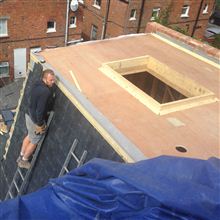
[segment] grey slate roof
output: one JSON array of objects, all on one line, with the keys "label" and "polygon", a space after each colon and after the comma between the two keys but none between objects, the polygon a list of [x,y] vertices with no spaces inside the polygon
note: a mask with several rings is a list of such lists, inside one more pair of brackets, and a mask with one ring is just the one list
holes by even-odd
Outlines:
[{"label": "grey slate roof", "polygon": [[16,108],[20,95],[20,91],[22,87],[24,79],[22,78],[20,79],[15,79],[14,82],[11,83],[5,86],[0,88],[0,110],[7,109],[12,109]]},{"label": "grey slate roof", "polygon": [[[49,128],[48,133],[43,143],[41,150],[29,181],[26,192],[33,192],[46,184],[50,178],[54,178],[58,176],[60,172],[71,146],[76,137],[79,141],[75,153],[77,157],[81,157],[83,151],[87,149],[88,153],[85,162],[86,162],[95,157],[117,161],[123,161],[121,158],[98,132],[87,120],[82,114],[61,91],[58,87],[55,87],[56,99],[54,107],[54,116]],[[14,132],[12,136],[11,141],[6,160],[0,162],[0,199],[3,200],[7,192],[8,188],[7,182],[10,183],[17,167],[16,160],[19,154],[22,142],[26,134],[26,129],[24,116],[27,111],[28,97],[29,91],[33,82],[37,80],[41,71],[42,67],[39,63],[34,68],[33,72],[31,72],[28,79],[15,125]],[[73,160],[68,169],[72,169],[76,167],[76,163]]]}]

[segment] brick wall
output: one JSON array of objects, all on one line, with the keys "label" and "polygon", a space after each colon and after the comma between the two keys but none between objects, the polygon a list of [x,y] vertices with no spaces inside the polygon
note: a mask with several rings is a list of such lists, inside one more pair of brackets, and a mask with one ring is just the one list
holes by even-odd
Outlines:
[{"label": "brick wall", "polygon": [[[169,19],[169,23],[173,26],[177,26],[182,29],[187,31],[190,36],[192,33],[200,6],[201,0],[180,0],[176,1],[170,0],[145,0],[139,29],[138,27],[141,13],[142,0],[132,0],[128,2],[119,0],[111,0],[110,9],[108,20],[107,31],[107,37],[113,37],[118,36],[123,34],[136,33],[140,28],[139,32],[145,32],[146,24],[151,21],[152,13],[153,8],[160,8],[160,15],[166,11],[170,7]],[[98,27],[98,39],[100,39],[103,26],[102,22],[104,18],[106,10],[106,6],[107,0],[102,0],[101,8],[99,9],[93,7],[94,0],[85,0],[84,7],[83,33],[86,40],[90,40],[91,25],[94,24]],[[194,36],[198,38],[202,38],[208,22],[208,19],[213,9],[215,0],[204,0],[203,3]],[[189,15],[188,17],[181,17],[182,7],[185,5],[190,6]],[[132,9],[136,9],[136,20],[130,20],[130,14]],[[203,14],[202,12],[206,4],[208,4],[208,13]]]},{"label": "brick wall", "polygon": [[[83,30],[83,38],[86,40],[90,40],[91,29],[92,25],[94,25],[98,27],[97,39],[101,39],[102,32],[103,28],[103,20],[106,15],[107,5],[108,0],[102,0],[100,9],[99,9],[93,5],[94,1],[95,0],[85,0],[84,3],[84,9]],[[124,33],[124,29],[127,13],[127,9],[128,3],[118,0],[111,0],[110,3],[110,8],[107,27],[106,35],[107,39],[109,37],[114,37],[120,35]]]},{"label": "brick wall", "polygon": [[[197,1],[187,0],[189,1],[183,0],[179,0],[178,3],[175,1],[173,2],[171,11],[170,16],[170,23],[175,26],[176,25],[186,30],[188,30],[188,34],[191,36],[196,20],[198,13],[200,8],[201,0]],[[214,5],[215,0],[204,0],[200,11],[198,22],[196,26],[194,36],[198,38],[202,38],[203,36],[208,23],[209,16],[211,15]],[[184,5],[188,5],[190,6],[189,15],[188,17],[182,17],[180,16],[182,9],[183,4]],[[208,4],[208,12],[203,14],[203,10],[206,4]]]},{"label": "brick wall", "polygon": [[[13,52],[15,48],[27,48],[27,61],[29,61],[29,55],[31,47],[39,47],[43,48],[49,47],[64,46],[65,27],[66,19],[66,1],[52,0],[43,1],[29,0],[30,1],[22,0],[17,1],[6,1],[0,2],[0,10],[1,12],[0,17],[8,17],[8,37],[0,37],[0,62],[4,61],[8,61],[10,65],[10,78],[13,79],[14,73],[14,57]],[[72,12],[70,9],[69,19],[72,15],[77,17],[77,28],[68,28],[68,41],[76,40],[81,38],[82,11],[81,6],[77,12]],[[56,32],[51,33],[47,33],[47,22],[50,20],[56,22]]]},{"label": "brick wall", "polygon": [[97,39],[100,39],[101,37],[103,22],[103,18],[105,14],[105,10],[106,6],[105,1],[101,5],[100,9],[96,7],[93,6],[93,0],[86,0],[88,1],[84,1],[83,16],[83,30],[82,28],[83,39],[88,40],[90,40],[91,30],[92,25],[94,25],[98,27],[97,35]]},{"label": "brick wall", "polygon": [[127,18],[128,14],[128,4],[124,2],[118,1],[111,1],[109,15],[108,20],[107,29],[106,33],[107,37],[114,37],[125,34],[126,30],[127,22],[128,22],[126,18]]}]

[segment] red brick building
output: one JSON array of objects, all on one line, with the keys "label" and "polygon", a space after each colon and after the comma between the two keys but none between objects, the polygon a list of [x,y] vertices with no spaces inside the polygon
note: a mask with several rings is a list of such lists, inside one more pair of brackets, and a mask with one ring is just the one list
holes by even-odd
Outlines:
[{"label": "red brick building", "polygon": [[207,25],[209,17],[214,7],[215,0],[84,0],[84,2],[83,38],[87,40],[92,39],[100,39],[118,36],[124,34],[137,33],[145,31],[146,25],[149,21],[154,21],[158,19],[162,22],[166,23],[178,30],[183,31],[189,35],[201,38]]},{"label": "red brick building", "polygon": [[[24,77],[26,74],[27,64],[29,60],[30,51],[54,47],[63,46],[75,41],[81,39],[82,15],[82,8],[80,4],[78,8],[75,12],[70,9],[72,8],[67,8],[67,2],[71,3],[71,1],[63,0],[48,0],[44,1],[38,0],[1,0],[0,3],[0,80],[9,81],[10,79]],[[67,13],[68,15],[68,23],[66,28],[66,23]]]},{"label": "red brick building", "polygon": [[[84,40],[109,38],[121,35],[133,33],[145,32],[146,24],[159,18],[161,22],[167,23],[175,28],[186,32],[191,36],[202,37],[214,5],[215,0],[44,0],[0,0],[0,80],[9,81],[9,79],[24,77],[27,67],[30,52],[35,50],[68,45],[83,38]],[[74,12],[66,5],[74,2],[78,2],[78,9]],[[68,17],[68,22],[65,21]]]}]

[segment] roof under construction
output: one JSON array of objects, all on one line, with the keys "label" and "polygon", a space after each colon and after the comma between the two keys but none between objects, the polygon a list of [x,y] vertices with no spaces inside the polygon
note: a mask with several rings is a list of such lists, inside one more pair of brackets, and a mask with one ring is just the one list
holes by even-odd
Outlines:
[{"label": "roof under construction", "polygon": [[171,155],[191,157],[206,159],[212,156],[219,156],[219,127],[218,123],[219,117],[219,91],[220,85],[219,70],[219,66],[212,61],[171,42],[162,38],[155,34],[139,34],[110,39],[109,40],[89,42],[63,48],[58,48],[44,51],[40,54],[50,66],[61,74],[72,86],[76,86],[87,99],[116,127],[147,157],[155,157],[161,155]]}]

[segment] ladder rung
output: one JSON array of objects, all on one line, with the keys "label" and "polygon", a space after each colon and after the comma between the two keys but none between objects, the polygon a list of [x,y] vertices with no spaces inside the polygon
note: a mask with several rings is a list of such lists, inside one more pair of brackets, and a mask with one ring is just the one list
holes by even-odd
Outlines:
[{"label": "ladder rung", "polygon": [[80,161],[72,151],[71,154],[77,162],[78,164]]},{"label": "ladder rung", "polygon": [[17,184],[14,179],[13,182],[17,191],[18,193],[19,191],[19,189]]},{"label": "ladder rung", "polygon": [[81,166],[84,162],[86,158],[87,154],[87,151],[85,150],[82,155],[79,162],[77,167]]},{"label": "ladder rung", "polygon": [[20,169],[18,169],[18,173],[19,173],[22,179],[23,182],[24,178],[23,174],[22,174]]},{"label": "ladder rung", "polygon": [[[76,154],[74,154],[75,149],[78,143],[78,141],[79,140],[75,139],[72,145],[68,154],[64,163],[60,172],[59,176],[63,175],[66,170],[67,174],[69,171],[67,168],[67,167],[69,164],[71,160],[71,159],[75,159],[75,160],[77,163],[77,167],[81,166],[84,162],[86,158],[87,154],[87,152],[85,149],[80,159],[78,158],[77,158]],[[71,158],[72,157],[74,158]]]},{"label": "ladder rung", "polygon": [[69,171],[65,166],[64,169],[66,172],[70,172]]},{"label": "ladder rung", "polygon": [[10,198],[13,198],[13,196],[11,192],[9,190],[9,194]]}]

